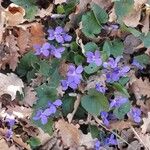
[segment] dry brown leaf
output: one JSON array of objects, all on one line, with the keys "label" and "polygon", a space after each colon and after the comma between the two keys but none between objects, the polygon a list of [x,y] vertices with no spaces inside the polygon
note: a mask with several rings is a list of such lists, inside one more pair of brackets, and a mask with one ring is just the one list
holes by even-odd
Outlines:
[{"label": "dry brown leaf", "polygon": [[29,49],[29,45],[31,37],[31,32],[30,34],[29,29],[24,30],[20,28],[19,27],[17,42],[17,44],[19,48],[19,52],[21,55],[27,52],[27,49]]},{"label": "dry brown leaf", "polygon": [[6,12],[6,17],[7,25],[10,26],[15,26],[19,24],[24,22],[25,10],[24,8],[13,3],[11,3],[8,7],[5,12]]},{"label": "dry brown leaf", "polygon": [[133,35],[131,34],[130,34],[127,36],[126,37],[123,43],[124,43],[124,53],[128,54],[132,54],[139,49],[136,48],[141,44],[141,40]]},{"label": "dry brown leaf", "polygon": [[9,150],[9,149],[8,145],[4,139],[0,139],[0,150]]},{"label": "dry brown leaf", "polygon": [[80,133],[77,127],[72,124],[70,124],[63,120],[59,120],[59,121],[55,123],[55,126],[58,131],[59,129],[59,133],[62,139],[63,143],[66,147],[73,147],[75,148],[79,145],[80,141]]},{"label": "dry brown leaf", "polygon": [[43,30],[43,27],[41,23],[36,23],[32,25],[30,29],[32,37],[31,35],[31,46],[38,45],[42,45],[45,41],[45,34]]},{"label": "dry brown leaf", "polygon": [[110,128],[113,130],[123,131],[121,130],[125,129],[130,128],[132,124],[132,122],[122,120],[122,121],[111,122],[110,124]]},{"label": "dry brown leaf", "polygon": [[24,95],[25,95],[23,99],[23,102],[29,106],[31,106],[32,108],[33,104],[35,104],[37,99],[36,94],[37,94],[32,87],[28,86],[26,87],[25,87],[24,91]]},{"label": "dry brown leaf", "polygon": [[53,11],[53,3],[52,5],[51,3],[47,9],[43,9],[43,8],[38,10],[37,14],[36,15],[36,16],[40,16],[38,17],[43,18],[47,16],[50,16],[52,11]]},{"label": "dry brown leaf", "polygon": [[143,118],[143,125],[141,126],[142,132],[144,135],[146,132],[150,132],[150,112],[148,112],[148,117],[147,118]]},{"label": "dry brown leaf", "polygon": [[144,52],[150,56],[150,48],[146,48],[148,49]]},{"label": "dry brown leaf", "polygon": [[7,106],[9,112],[13,114],[11,115],[13,115],[19,118],[30,118],[30,117],[32,113],[32,110],[33,109],[22,106],[17,105],[13,107],[11,106]]},{"label": "dry brown leaf", "polygon": [[16,68],[19,61],[19,58],[20,56],[18,52],[19,49],[16,44],[17,44],[16,37],[13,35],[11,34],[7,36],[6,39],[5,46],[2,47],[2,51],[6,51],[5,52],[1,57],[0,64],[0,68],[5,69],[6,65],[9,65],[10,69],[12,69],[14,71]]},{"label": "dry brown leaf", "polygon": [[111,11],[110,10],[109,18],[109,22],[115,22],[117,18],[117,16],[115,12],[115,9],[113,7]]},{"label": "dry brown leaf", "polygon": [[149,13],[146,13],[146,16],[143,22],[142,23],[143,27],[142,28],[142,32],[145,33],[146,36],[149,31],[149,17],[150,17]]},{"label": "dry brown leaf", "polygon": [[144,146],[148,149],[146,150],[150,150],[150,135],[148,134],[146,134],[138,133],[139,138],[143,141],[140,143],[145,145]]},{"label": "dry brown leaf", "polygon": [[137,10],[133,9],[132,12],[131,12],[126,16],[123,18],[123,22],[124,22],[126,26],[135,27],[141,23],[139,22],[141,17],[141,9]]},{"label": "dry brown leaf", "polygon": [[61,136],[63,143],[65,147],[76,148],[80,146],[84,146],[83,145],[90,149],[91,148],[93,148],[95,140],[92,137],[90,133],[86,134],[86,135],[81,132],[75,125],[71,124],[70,124],[62,119],[55,123],[56,130],[57,129],[59,131],[59,135]]},{"label": "dry brown leaf", "polygon": [[143,4],[144,4],[148,1],[146,0],[134,0],[134,8],[137,10],[139,10]]},{"label": "dry brown leaf", "polygon": [[43,145],[52,137],[47,133],[45,133],[41,128],[37,128],[39,129],[39,133],[37,137],[40,141],[41,143],[41,145]]},{"label": "dry brown leaf", "polygon": [[5,14],[6,15],[3,9],[2,8],[1,6],[0,9],[0,30],[1,28],[0,35],[0,44],[2,42],[3,34],[5,27],[4,29],[5,20],[5,16],[6,18]]},{"label": "dry brown leaf", "polygon": [[16,96],[16,92],[18,91],[18,92],[22,93],[22,89],[24,86],[24,85],[21,79],[16,75],[12,73],[6,75],[1,73],[0,74],[0,82],[1,80],[0,89],[0,96],[4,94],[8,94],[11,95],[11,99],[14,100]]},{"label": "dry brown leaf", "polygon": [[145,96],[150,97],[150,83],[148,79],[147,78],[143,81],[140,77],[140,79],[135,78],[131,85],[131,88],[135,95],[137,100],[140,99],[141,99],[142,96]]},{"label": "dry brown leaf", "polygon": [[54,4],[56,5],[59,4],[66,3],[66,0],[55,0]]}]

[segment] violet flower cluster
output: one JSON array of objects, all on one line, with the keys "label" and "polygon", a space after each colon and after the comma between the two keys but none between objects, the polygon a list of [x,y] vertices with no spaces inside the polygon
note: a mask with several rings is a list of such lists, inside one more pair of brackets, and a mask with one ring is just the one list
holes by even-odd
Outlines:
[{"label": "violet flower cluster", "polygon": [[121,77],[125,77],[129,71],[130,69],[130,67],[126,66],[122,67],[121,68],[118,64],[121,58],[122,57],[117,57],[116,59],[112,58],[110,58],[109,57],[108,62],[104,62],[103,65],[103,66],[105,69],[104,68],[104,72],[106,75],[106,80],[108,83],[112,83],[118,81]]},{"label": "violet flower cluster", "polygon": [[81,83],[82,77],[81,73],[83,72],[83,68],[80,64],[77,68],[73,65],[70,65],[67,73],[67,77],[66,80],[62,80],[61,83],[62,88],[64,91],[68,89],[69,87],[73,89],[73,90],[77,89],[79,84]]},{"label": "violet flower cluster", "polygon": [[36,120],[40,120],[43,125],[44,125],[48,122],[48,118],[54,114],[56,113],[58,107],[62,105],[62,101],[59,99],[58,99],[53,102],[53,103],[49,101],[48,104],[48,108],[47,108],[44,110],[41,109],[37,111],[36,115],[33,117],[33,120],[38,121]]},{"label": "violet flower cluster", "polygon": [[34,48],[36,50],[35,55],[39,55],[41,56],[48,57],[53,56],[59,59],[60,58],[61,58],[62,53],[66,50],[64,49],[66,48],[61,45],[66,42],[70,42],[72,39],[72,38],[69,34],[68,35],[62,27],[58,26],[55,30],[51,29],[48,29],[48,34],[49,32],[48,39],[49,40],[51,41],[56,40],[57,43],[58,41],[58,45],[57,47],[52,44],[51,44],[48,42],[44,43],[42,46],[38,45],[35,45]]},{"label": "violet flower cluster", "polygon": [[52,41],[55,40],[59,43],[61,43],[61,44],[66,42],[70,42],[72,39],[72,37],[68,34],[65,32],[64,28],[63,28],[60,26],[59,26],[54,29],[56,30],[52,29],[49,29],[48,31],[49,35],[48,36],[48,40]]},{"label": "violet flower cluster", "polygon": [[132,107],[129,113],[128,114],[128,115],[134,122],[139,123],[141,122],[141,110],[139,109],[140,108]]},{"label": "violet flower cluster", "polygon": [[94,52],[89,52],[91,51],[87,52],[86,52],[85,56],[87,57],[87,63],[92,64],[90,63],[94,63],[98,66],[101,66],[102,65],[102,61],[100,53],[101,52],[97,50]]},{"label": "violet flower cluster", "polygon": [[98,140],[97,139],[94,146],[95,150],[100,150],[102,148],[109,146],[117,145],[118,143],[116,138],[114,134],[109,135],[111,136],[105,138],[103,142],[101,142]]},{"label": "violet flower cluster", "polygon": [[105,93],[107,89],[107,88],[102,85],[101,83],[97,83],[95,86],[95,89],[100,92],[104,94],[105,94]]},{"label": "violet flower cluster", "polygon": [[5,121],[8,125],[9,128],[6,133],[6,138],[9,140],[13,135],[13,127],[15,124],[15,118],[13,116],[9,115],[7,115],[5,119]]}]

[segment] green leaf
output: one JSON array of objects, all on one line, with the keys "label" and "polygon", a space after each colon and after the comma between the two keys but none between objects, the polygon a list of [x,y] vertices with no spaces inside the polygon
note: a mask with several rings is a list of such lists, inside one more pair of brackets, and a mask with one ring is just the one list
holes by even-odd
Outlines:
[{"label": "green leaf", "polygon": [[11,0],[12,2],[20,6],[24,7],[26,14],[26,16],[24,16],[28,19],[32,19],[30,20],[34,19],[36,14],[38,10],[38,7],[36,5],[36,0]]},{"label": "green leaf", "polygon": [[129,93],[128,92],[125,88],[125,87],[121,85],[122,84],[115,82],[117,83],[114,83],[112,84],[115,89],[121,93],[128,97],[130,97]]},{"label": "green leaf", "polygon": [[46,106],[48,101],[51,100],[53,101],[56,100],[57,96],[57,93],[56,88],[53,88],[45,84],[42,85],[36,88],[37,96],[39,99],[38,99],[35,107],[37,108],[41,108]]},{"label": "green leaf", "polygon": [[131,103],[129,102],[126,103],[122,105],[118,108],[115,108],[113,112],[114,115],[119,119],[124,119],[124,116],[129,112],[131,107]]},{"label": "green leaf", "polygon": [[91,51],[92,52],[93,52],[99,49],[97,45],[93,42],[90,42],[85,45],[84,46],[85,52]]},{"label": "green leaf", "polygon": [[92,138],[99,138],[99,132],[100,132],[97,126],[93,125],[89,125],[90,132],[92,136]]},{"label": "green leaf", "polygon": [[118,17],[123,17],[127,15],[128,13],[129,15],[129,12],[133,9],[134,5],[134,0],[119,0],[121,1],[116,1],[115,4],[115,11]]},{"label": "green leaf", "polygon": [[63,104],[62,105],[62,111],[64,116],[67,116],[67,114],[72,112],[74,108],[74,103],[76,99],[75,97],[71,97],[67,95],[65,95],[62,100]]},{"label": "green leaf", "polygon": [[98,114],[102,111],[108,111],[109,107],[109,104],[107,99],[103,94],[99,92],[94,89],[90,89],[88,92],[88,95],[83,96],[81,99],[81,104],[86,111],[93,115],[100,115]]},{"label": "green leaf", "polygon": [[143,33],[140,37],[140,38],[144,44],[145,47],[148,48],[150,47],[150,32],[148,32],[148,33],[145,37]]},{"label": "green leaf", "polygon": [[105,10],[100,7],[98,7],[100,6],[94,3],[92,5],[92,9],[96,19],[97,19],[98,24],[99,22],[100,27],[102,23],[106,23],[108,20],[108,15]]},{"label": "green leaf", "polygon": [[150,56],[146,54],[142,54],[142,55],[135,56],[134,58],[140,65],[144,66],[150,64]]},{"label": "green leaf", "polygon": [[17,72],[20,76],[24,76],[30,71],[32,71],[33,67],[34,69],[36,65],[39,61],[38,57],[33,54],[35,53],[32,52],[30,52],[26,54],[20,59],[20,62],[17,68]]},{"label": "green leaf", "polygon": [[130,78],[128,77],[121,77],[123,78],[119,79],[119,83],[123,86],[124,86],[129,82]]},{"label": "green leaf", "polygon": [[41,143],[39,139],[35,137],[31,137],[28,141],[27,139],[27,142],[31,147],[33,149],[41,145]]},{"label": "green leaf", "polygon": [[124,48],[123,44],[120,40],[116,39],[117,40],[109,41],[108,40],[106,41],[105,42],[103,46],[103,51],[107,53],[108,57],[111,55],[113,55],[116,59],[117,56],[121,56],[123,53]]},{"label": "green leaf", "polygon": [[92,38],[94,38],[97,33],[98,35],[101,31],[101,28],[98,23],[95,17],[93,12],[91,11],[88,12],[84,15],[82,17],[82,31],[85,35],[86,36]]},{"label": "green leaf", "polygon": [[[50,135],[52,135],[53,131],[53,125],[54,123],[52,119],[48,119],[48,120],[47,124],[43,125],[40,120],[36,121],[35,122],[32,118],[32,122],[37,126],[41,128],[42,130]],[[33,117],[35,115],[36,111],[33,113]]]},{"label": "green leaf", "polygon": [[63,5],[58,5],[57,8],[57,12],[58,14],[62,14],[66,12],[65,11]]},{"label": "green leaf", "polygon": [[49,76],[50,69],[50,65],[47,61],[43,60],[41,62],[40,60],[39,67],[40,65],[39,73],[43,75],[44,76]]},{"label": "green leaf", "polygon": [[84,61],[84,57],[80,55],[75,55],[74,60],[75,64],[78,65],[82,64]]},{"label": "green leaf", "polygon": [[84,67],[84,71],[88,74],[92,74],[98,71],[99,69],[99,67],[94,63],[89,64],[88,66]]}]

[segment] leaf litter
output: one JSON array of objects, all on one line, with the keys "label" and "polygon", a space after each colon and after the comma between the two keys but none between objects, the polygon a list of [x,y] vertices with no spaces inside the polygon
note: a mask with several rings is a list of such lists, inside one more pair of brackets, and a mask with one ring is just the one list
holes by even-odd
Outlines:
[{"label": "leaf litter", "polygon": [[[1,70],[0,77],[1,84],[0,91],[0,142],[2,146],[0,149],[20,150],[27,149],[82,149],[124,149],[124,144],[127,150],[138,149],[145,147],[145,149],[150,149],[150,137],[149,120],[150,106],[149,102],[150,94],[149,67],[150,63],[149,52],[150,47],[149,40],[149,1],[145,0],[122,0],[118,1],[114,0],[90,0],[86,1],[58,0],[54,0],[54,2],[29,0],[23,1],[13,0],[8,2],[1,2],[0,13],[0,66]],[[99,51],[98,57],[103,63],[99,66],[95,66],[97,58],[95,51]],[[99,115],[94,115],[95,110],[100,110]],[[69,69],[72,64],[77,70]],[[128,74],[127,67],[131,68]],[[105,108],[99,108],[102,104]],[[5,136],[9,134],[9,139]],[[37,115],[36,119],[32,118]],[[121,59],[121,63],[117,62]],[[46,120],[47,124],[43,124]],[[59,26],[65,27],[64,29]]]}]

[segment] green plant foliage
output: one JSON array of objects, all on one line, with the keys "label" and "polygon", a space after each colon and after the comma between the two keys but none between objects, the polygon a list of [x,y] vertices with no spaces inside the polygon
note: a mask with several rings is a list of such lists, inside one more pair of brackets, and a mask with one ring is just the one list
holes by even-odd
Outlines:
[{"label": "green plant foliage", "polygon": [[115,1],[115,11],[118,17],[124,17],[125,16],[133,9],[134,5],[134,0],[121,0],[119,1]]},{"label": "green plant foliage", "polygon": [[142,55],[135,56],[134,58],[140,65],[145,66],[149,64],[150,64],[150,56],[146,54],[142,54]]},{"label": "green plant foliage", "polygon": [[57,93],[56,88],[50,87],[49,85],[43,84],[42,85],[36,88],[37,96],[39,99],[38,99],[36,104],[36,108],[41,108],[46,106],[48,101],[51,100],[52,101],[56,100],[57,96]]},{"label": "green plant foliage", "polygon": [[109,40],[105,41],[105,42],[103,46],[103,51],[106,52],[107,56],[110,57],[108,56],[113,55],[116,59],[117,56],[121,56],[123,53],[124,48],[123,44],[120,40],[116,39],[112,41],[107,41]]},{"label": "green plant foliage", "polygon": [[82,31],[85,35],[86,36],[92,38],[94,38],[97,33],[98,35],[101,31],[101,28],[98,23],[93,12],[94,11],[90,11],[88,12],[84,15],[82,17]]},{"label": "green plant foliage", "polygon": [[144,44],[145,47],[149,48],[150,46],[150,32],[147,32],[149,33],[145,36],[143,33],[140,37],[140,38]]},{"label": "green plant foliage", "polygon": [[84,109],[88,112],[93,115],[100,115],[98,114],[102,111],[108,111],[109,107],[109,104],[107,99],[103,94],[99,92],[94,89],[90,89],[88,92],[88,94],[83,96],[81,99],[81,103]]},{"label": "green plant foliage", "polygon": [[57,8],[57,12],[58,14],[62,14],[66,12],[65,11],[63,5],[58,5]]},{"label": "green plant foliage", "polygon": [[88,74],[92,74],[98,71],[99,69],[99,67],[94,63],[93,63],[89,64],[89,65],[84,67],[84,71]]},{"label": "green plant foliage", "polygon": [[127,97],[131,97],[130,96],[128,92],[125,87],[121,85],[122,84],[115,82],[117,83],[113,83],[112,86],[118,91],[123,94]]},{"label": "green plant foliage", "polygon": [[102,23],[106,23],[108,20],[108,15],[105,10],[100,7],[98,7],[100,6],[94,3],[92,5],[92,9],[96,19],[99,25],[101,26]]},{"label": "green plant foliage", "polygon": [[32,19],[30,20],[34,19],[37,12],[38,8],[36,5],[36,0],[11,0],[12,2],[18,5],[23,7],[25,9],[26,15],[25,17],[28,19]]},{"label": "green plant foliage", "polygon": [[30,52],[26,54],[20,59],[20,63],[18,65],[17,69],[17,73],[22,77],[27,75],[29,71],[31,73],[33,69],[36,69],[36,67],[39,61],[38,57],[33,54],[35,53]]},{"label": "green plant foliage", "polygon": [[93,125],[89,125],[89,129],[91,134],[93,138],[99,138],[99,132],[100,132],[97,126]]},{"label": "green plant foliage", "polygon": [[75,64],[77,65],[81,65],[84,61],[84,57],[80,55],[75,55],[74,60]]},{"label": "green plant foliage", "polygon": [[[53,132],[53,127],[54,121],[52,119],[48,119],[48,120],[47,124],[43,125],[40,121],[41,120],[35,121],[32,119],[32,121],[35,125],[39,127],[45,132],[51,135]],[[34,116],[35,112],[35,110],[33,114]]]},{"label": "green plant foliage", "polygon": [[121,80],[120,78],[118,82],[123,86],[124,86],[129,82],[130,78],[128,77],[122,77]]},{"label": "green plant foliage", "polygon": [[129,112],[131,107],[131,103],[129,102],[126,103],[122,105],[118,108],[115,108],[113,112],[114,115],[119,119],[124,119],[124,116]]},{"label": "green plant foliage", "polygon": [[89,51],[93,52],[99,49],[97,45],[93,42],[90,42],[84,45],[85,53]]},{"label": "green plant foliage", "polygon": [[27,142],[31,147],[33,149],[41,145],[41,143],[39,139],[35,137],[31,137],[28,141],[27,139]]}]

